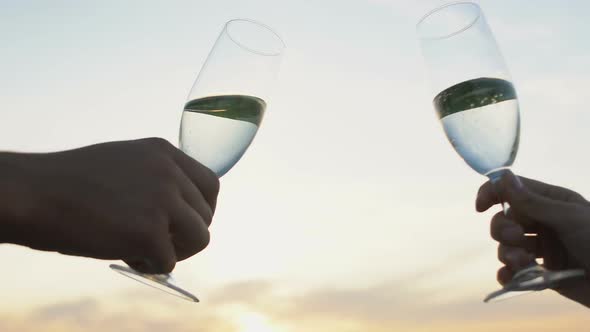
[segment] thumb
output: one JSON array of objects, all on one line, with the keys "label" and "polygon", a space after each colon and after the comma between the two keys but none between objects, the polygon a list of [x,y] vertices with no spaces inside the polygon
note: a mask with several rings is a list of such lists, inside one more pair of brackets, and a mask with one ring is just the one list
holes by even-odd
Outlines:
[{"label": "thumb", "polygon": [[581,223],[586,212],[583,206],[576,204],[553,199],[542,196],[526,188],[517,176],[508,170],[503,176],[500,181],[495,184],[496,189],[501,199],[509,203],[511,208],[518,215],[532,219],[559,232],[568,231],[577,228]]}]

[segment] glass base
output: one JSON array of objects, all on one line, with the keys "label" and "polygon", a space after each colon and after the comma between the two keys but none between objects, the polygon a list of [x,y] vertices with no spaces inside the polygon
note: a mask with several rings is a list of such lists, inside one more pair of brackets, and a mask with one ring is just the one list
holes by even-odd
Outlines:
[{"label": "glass base", "polygon": [[576,279],[585,277],[585,271],[581,269],[554,271],[548,270],[542,266],[536,264],[534,265],[519,271],[514,275],[511,281],[505,284],[503,288],[489,294],[484,300],[485,303],[492,302],[496,302],[537,291],[539,291],[556,286],[560,281],[568,279]]},{"label": "glass base", "polygon": [[172,277],[168,274],[146,274],[138,272],[128,267],[115,264],[111,264],[109,267],[113,270],[127,277],[142,283],[146,285],[164,292],[191,302],[199,302],[197,297],[189,292],[175,285]]}]

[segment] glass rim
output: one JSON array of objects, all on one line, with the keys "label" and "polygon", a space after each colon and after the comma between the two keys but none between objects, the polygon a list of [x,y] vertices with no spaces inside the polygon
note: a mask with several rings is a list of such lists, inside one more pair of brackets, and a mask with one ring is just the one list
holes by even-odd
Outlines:
[{"label": "glass rim", "polygon": [[420,18],[416,25],[416,30],[419,30],[419,27],[430,17],[434,14],[451,7],[462,5],[469,5],[473,7],[477,10],[477,15],[469,23],[454,31],[448,34],[444,34],[432,36],[423,36],[419,34],[419,39],[426,40],[435,40],[446,39],[457,35],[467,30],[473,26],[479,20],[482,15],[482,11],[480,6],[477,3],[469,1],[456,1],[458,2],[453,2],[442,5],[433,9]]},{"label": "glass rim", "polygon": [[[264,56],[277,56],[281,55],[286,47],[286,45],[284,41],[280,35],[270,27],[260,22],[254,20],[243,18],[235,18],[237,19],[232,19],[226,22],[224,26],[224,30],[232,41],[241,48],[249,52]],[[259,50],[249,47],[242,42],[238,41],[231,33],[229,29],[230,25],[237,22],[248,23],[253,24],[268,31],[276,38],[280,45],[280,46],[276,52],[267,52]]]}]

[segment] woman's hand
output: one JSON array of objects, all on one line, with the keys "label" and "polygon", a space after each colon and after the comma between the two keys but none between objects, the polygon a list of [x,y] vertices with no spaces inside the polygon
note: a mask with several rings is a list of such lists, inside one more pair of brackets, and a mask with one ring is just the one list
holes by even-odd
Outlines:
[{"label": "woman's hand", "polygon": [[[497,279],[502,285],[509,281],[515,272],[532,263],[535,258],[542,258],[544,266],[551,270],[580,269],[590,272],[590,203],[579,194],[571,190],[516,176],[508,171],[500,181],[494,184],[487,182],[480,188],[476,202],[477,211],[482,212],[501,202],[500,197],[510,205],[508,216],[501,212],[497,213],[491,220],[491,236],[500,243],[498,250],[498,258],[505,265],[498,272]],[[565,297],[590,307],[590,282],[587,280],[563,281],[555,290]]]}]

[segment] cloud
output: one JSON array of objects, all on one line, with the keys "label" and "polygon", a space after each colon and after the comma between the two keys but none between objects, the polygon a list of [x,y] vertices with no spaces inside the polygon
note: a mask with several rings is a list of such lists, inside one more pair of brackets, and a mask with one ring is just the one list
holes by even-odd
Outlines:
[{"label": "cloud", "polygon": [[565,325],[572,331],[584,330],[590,322],[585,308],[546,293],[531,295],[498,304],[482,305],[479,295],[447,301],[435,301],[430,291],[425,288],[416,287],[424,277],[417,274],[365,287],[347,288],[332,286],[297,291],[285,288],[281,282],[265,280],[240,281],[214,290],[197,305],[183,302],[154,293],[150,290],[105,295],[105,299],[82,298],[74,301],[59,302],[32,309],[20,316],[12,315],[0,316],[0,331],[28,332],[33,331],[66,332],[131,331],[154,332],[158,331],[177,332],[199,331],[216,332],[235,332],[250,331],[255,327],[239,325],[251,321],[243,317],[263,317],[270,327],[256,332],[323,331],[327,332],[368,331],[376,332],[387,331],[455,331],[486,332],[517,329],[522,332],[561,331]]},{"label": "cloud", "polygon": [[[561,331],[565,323],[572,330],[583,330],[590,320],[587,316],[587,309],[580,305],[564,299],[550,291],[530,295],[495,304],[482,304],[480,293],[441,302],[427,285],[433,278],[445,271],[439,266],[422,272],[364,287],[351,288],[335,287],[324,287],[300,291],[291,291],[282,288],[281,283],[256,280],[237,283],[216,290],[208,300],[216,307],[221,307],[230,303],[264,315],[277,326],[289,326],[295,331],[313,330],[332,331],[356,331],[360,330],[381,331],[482,331],[513,330],[517,325],[520,331]],[[462,286],[458,283],[457,290]]]},{"label": "cloud", "polygon": [[264,298],[268,298],[273,291],[273,286],[272,282],[264,280],[250,280],[246,281],[241,281],[216,290],[211,294],[208,300],[212,305],[221,305],[236,302],[240,302],[251,303]]},{"label": "cloud", "polygon": [[30,315],[30,320],[41,323],[45,323],[58,320],[68,321],[81,326],[87,325],[92,320],[99,308],[99,303],[94,299],[88,298],[84,298],[75,301],[53,304],[41,307],[33,311]]}]

